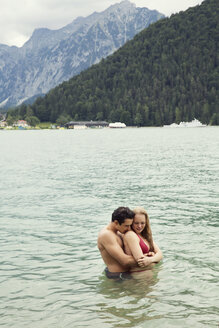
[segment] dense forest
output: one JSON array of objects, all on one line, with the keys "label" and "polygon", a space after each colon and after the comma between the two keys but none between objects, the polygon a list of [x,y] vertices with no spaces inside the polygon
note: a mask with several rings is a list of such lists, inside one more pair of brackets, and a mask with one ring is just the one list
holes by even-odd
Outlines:
[{"label": "dense forest", "polygon": [[16,116],[20,118],[37,117],[41,122],[46,121],[64,123],[69,120],[105,120],[109,122],[120,121],[128,125],[149,126],[159,126],[173,122],[188,121],[196,118],[207,124],[219,125],[219,51],[218,47],[219,39],[219,11],[218,0],[205,0],[202,4],[156,22],[136,36],[113,54],[75,77],[51,90],[45,97],[39,98],[31,105],[24,105],[9,111],[9,116]]}]

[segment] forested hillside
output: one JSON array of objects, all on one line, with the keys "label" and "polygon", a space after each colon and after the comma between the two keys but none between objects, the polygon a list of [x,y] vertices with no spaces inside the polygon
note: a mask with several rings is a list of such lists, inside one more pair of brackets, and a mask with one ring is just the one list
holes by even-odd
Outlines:
[{"label": "forested hillside", "polygon": [[189,121],[195,117],[204,123],[219,124],[219,51],[218,47],[219,39],[219,11],[218,0],[206,0],[200,5],[159,21],[155,23],[137,35],[133,40],[128,42],[111,56],[77,76],[53,89],[43,98],[38,98],[31,107],[23,105],[12,113],[24,118],[27,114],[36,116],[42,121],[49,121],[54,122],[59,119],[123,121],[128,125],[151,126],[157,126],[182,121]]}]

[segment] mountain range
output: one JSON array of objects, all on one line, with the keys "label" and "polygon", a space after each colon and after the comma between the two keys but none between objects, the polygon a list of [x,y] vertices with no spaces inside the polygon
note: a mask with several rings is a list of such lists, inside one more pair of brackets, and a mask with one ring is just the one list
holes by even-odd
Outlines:
[{"label": "mountain range", "polygon": [[52,88],[69,79],[94,64],[98,63],[101,59],[106,57],[122,46],[129,40],[146,27],[165,16],[155,10],[150,10],[146,8],[138,8],[130,2],[126,0],[111,6],[104,11],[99,13],[95,12],[87,17],[78,17],[73,22],[58,30],[52,30],[45,28],[36,29],[29,40],[20,48],[14,46],[10,47],[6,45],[0,44],[0,107],[6,108],[18,105],[26,101],[31,103],[37,96],[46,94]]},{"label": "mountain range", "polygon": [[158,21],[137,34],[134,38],[126,43],[111,55],[77,75],[52,89],[44,97],[40,97],[31,105],[22,105],[8,112],[12,119],[21,118],[29,119],[35,117],[42,122],[67,122],[72,119],[76,121],[81,120],[105,120],[109,122],[123,122],[127,125],[148,126],[160,126],[182,121],[189,122],[195,118],[206,124],[219,125],[219,11],[218,0],[204,0],[202,4]]}]

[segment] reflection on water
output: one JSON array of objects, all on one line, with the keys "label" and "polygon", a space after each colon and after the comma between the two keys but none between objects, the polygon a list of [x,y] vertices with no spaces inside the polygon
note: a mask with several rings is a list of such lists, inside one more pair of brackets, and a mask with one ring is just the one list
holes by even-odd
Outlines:
[{"label": "reflection on water", "polygon": [[156,285],[159,281],[159,272],[162,268],[162,264],[159,264],[151,270],[147,270],[136,274],[131,279],[123,280],[117,280],[109,279],[104,276],[101,276],[97,291],[103,296],[105,301],[98,304],[100,308],[101,317],[104,322],[104,328],[106,323],[110,323],[112,327],[134,327],[143,323],[157,316],[156,314],[153,314],[152,306],[156,303],[156,297],[154,293]]}]

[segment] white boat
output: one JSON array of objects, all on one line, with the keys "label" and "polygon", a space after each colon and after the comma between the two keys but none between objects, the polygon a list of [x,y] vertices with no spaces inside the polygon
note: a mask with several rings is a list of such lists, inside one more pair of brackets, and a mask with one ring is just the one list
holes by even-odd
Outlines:
[{"label": "white boat", "polygon": [[179,124],[173,123],[170,125],[165,125],[162,127],[179,128],[189,128],[200,127],[204,127],[208,126],[206,124],[202,124],[199,120],[195,119],[190,122],[180,122]]},{"label": "white boat", "polygon": [[124,123],[118,122],[114,122],[116,123],[111,123],[109,124],[109,128],[125,128],[126,126],[126,124]]},{"label": "white boat", "polygon": [[182,127],[188,127],[186,128],[191,127],[204,127],[208,126],[206,124],[202,124],[199,120],[195,119],[190,122],[182,122],[179,124],[179,127],[181,123],[182,123]]}]

